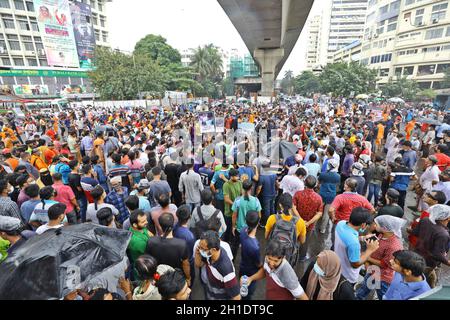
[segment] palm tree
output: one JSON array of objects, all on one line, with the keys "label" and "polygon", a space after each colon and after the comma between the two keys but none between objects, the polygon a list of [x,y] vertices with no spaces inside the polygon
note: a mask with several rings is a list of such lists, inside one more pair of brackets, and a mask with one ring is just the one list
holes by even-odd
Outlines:
[{"label": "palm tree", "polygon": [[210,80],[215,83],[221,80],[223,76],[222,69],[222,58],[218,50],[218,48],[211,44],[201,47],[199,46],[195,51],[190,65],[194,71],[197,75],[197,80],[201,82],[205,80]]}]

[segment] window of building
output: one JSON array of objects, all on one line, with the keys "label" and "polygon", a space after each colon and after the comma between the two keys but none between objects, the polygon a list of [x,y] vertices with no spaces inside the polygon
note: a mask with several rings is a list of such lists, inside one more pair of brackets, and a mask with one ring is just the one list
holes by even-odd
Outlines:
[{"label": "window of building", "polygon": [[437,68],[436,73],[445,73],[446,71],[446,70],[450,69],[450,63],[446,63],[444,64],[438,64]]},{"label": "window of building", "polygon": [[30,51],[35,51],[34,46],[32,42],[24,42],[24,44],[25,50]]},{"label": "window of building", "polygon": [[406,6],[414,3],[416,1],[414,0],[406,0],[405,4]]},{"label": "window of building", "polygon": [[418,49],[409,49],[411,50],[407,50],[406,53],[408,55],[413,55],[418,53]]},{"label": "window of building", "polygon": [[101,27],[105,27],[105,18],[102,16],[100,16],[100,23]]},{"label": "window of building", "polygon": [[44,48],[43,43],[39,42],[37,42],[35,43],[36,49],[37,50],[43,50]]},{"label": "window of building", "polygon": [[29,24],[27,20],[18,20],[19,26],[21,30],[30,31],[31,29]]},{"label": "window of building", "polygon": [[426,40],[441,38],[443,36],[444,28],[437,28],[435,29],[427,30],[425,37],[425,41]]},{"label": "window of building", "polygon": [[25,64],[23,58],[19,57],[13,57],[13,61],[15,66],[25,66]]},{"label": "window of building", "polygon": [[96,41],[100,41],[100,35],[99,31],[95,31],[95,35]]},{"label": "window of building", "polygon": [[98,19],[96,14],[93,14],[92,16],[93,24],[97,26],[98,24]]},{"label": "window of building", "polygon": [[431,75],[435,73],[436,65],[432,64],[434,65],[421,65],[418,67],[418,71],[417,75],[420,76]]},{"label": "window of building", "polygon": [[21,49],[20,42],[18,41],[13,40],[9,40],[8,42],[11,50],[13,50],[20,51]]},{"label": "window of building", "polygon": [[414,66],[407,66],[409,67],[404,67],[403,70],[403,75],[406,76],[412,75],[414,71]]},{"label": "window of building", "polygon": [[444,51],[450,50],[450,45],[444,45],[442,48],[443,52]]},{"label": "window of building", "polygon": [[400,77],[402,73],[402,69],[403,69],[402,67],[398,67],[394,69],[396,70],[394,71],[396,76],[399,77]]},{"label": "window of building", "polygon": [[15,29],[15,24],[13,19],[11,18],[13,17],[9,18],[3,17],[2,20],[3,20],[4,28],[7,29]]},{"label": "window of building", "polygon": [[369,2],[368,6],[371,7],[376,5],[377,4],[377,0],[369,0]]},{"label": "window of building", "polygon": [[433,47],[427,47],[422,49],[422,52],[426,53],[427,52],[435,52],[440,51],[441,47],[440,49],[440,46],[435,46]]},{"label": "window of building", "polygon": [[31,23],[31,27],[33,31],[38,32],[39,32],[39,28],[37,22],[32,21]]},{"label": "window of building", "polygon": [[444,81],[434,81],[433,84],[433,89],[444,89]]},{"label": "window of building", "polygon": [[379,9],[379,15],[381,15],[387,13],[389,9],[389,5],[386,5],[382,7]]},{"label": "window of building", "polygon": [[34,6],[33,2],[27,1],[26,0],[26,5],[27,11],[32,12],[34,12]]},{"label": "window of building", "polygon": [[440,20],[445,19],[446,13],[446,11],[448,7],[448,3],[446,2],[444,3],[438,4],[433,6],[432,9],[431,20],[432,22],[435,20]]},{"label": "window of building", "polygon": [[389,74],[389,68],[383,68],[385,69],[380,69],[379,76],[384,77],[388,76]]},{"label": "window of building", "polygon": [[3,57],[2,60],[2,64],[6,66],[10,66],[11,65],[11,61],[10,61],[9,57]]},{"label": "window of building", "polygon": [[48,63],[46,59],[39,59],[39,62],[40,66],[48,66]]},{"label": "window of building", "polygon": [[390,11],[394,11],[399,9],[400,7],[400,2],[402,1],[398,0],[393,2],[390,4]]},{"label": "window of building", "polygon": [[28,65],[31,66],[38,66],[38,63],[36,59],[34,58],[30,58],[26,59],[28,60]]},{"label": "window of building", "polygon": [[102,35],[103,42],[106,42],[104,43],[108,42],[108,33],[107,32],[103,32],[103,37]]},{"label": "window of building", "polygon": [[430,89],[431,85],[431,81],[427,81],[425,82],[418,82],[418,84],[419,88],[423,90],[426,89]]},{"label": "window of building", "polygon": [[10,5],[9,0],[0,0],[0,8],[10,8]]},{"label": "window of building", "polygon": [[423,24],[423,21],[424,9],[418,9],[420,10],[416,10],[415,21],[414,20],[414,25],[418,26]]},{"label": "window of building", "polygon": [[98,11],[102,12],[103,10],[103,5],[101,1],[98,1],[98,6],[97,4]]},{"label": "window of building", "polygon": [[14,0],[14,5],[16,10],[25,10],[25,6],[23,1],[21,0]]},{"label": "window of building", "polygon": [[446,36],[446,37],[450,37],[450,27],[447,27]]}]

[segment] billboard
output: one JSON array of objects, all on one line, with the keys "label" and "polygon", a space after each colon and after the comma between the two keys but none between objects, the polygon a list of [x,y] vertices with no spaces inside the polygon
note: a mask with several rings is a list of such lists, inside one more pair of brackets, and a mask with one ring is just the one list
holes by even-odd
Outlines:
[{"label": "billboard", "polygon": [[61,95],[80,94],[88,93],[86,91],[86,87],[83,85],[63,85],[61,89]]},{"label": "billboard", "polygon": [[13,87],[15,95],[30,96],[38,96],[49,95],[49,90],[47,85],[14,85]]},{"label": "billboard", "polygon": [[92,14],[91,7],[87,4],[79,2],[70,2],[70,9],[72,20],[74,35],[77,48],[77,52],[81,68],[86,69],[91,69],[92,65],[92,61],[94,54],[95,46],[96,42],[94,30],[92,22]]},{"label": "billboard", "polygon": [[37,20],[49,66],[79,67],[79,63],[69,6],[68,0],[33,0],[37,16]]}]

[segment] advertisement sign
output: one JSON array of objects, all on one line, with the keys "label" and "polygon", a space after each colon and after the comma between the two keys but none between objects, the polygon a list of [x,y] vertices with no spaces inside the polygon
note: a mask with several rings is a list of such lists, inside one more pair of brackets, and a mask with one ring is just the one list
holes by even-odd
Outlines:
[{"label": "advertisement sign", "polygon": [[238,125],[238,129],[239,129],[245,132],[251,133],[255,131],[255,124],[247,122],[243,122],[239,124]]},{"label": "advertisement sign", "polygon": [[30,96],[38,96],[49,95],[49,90],[47,85],[14,85],[13,87],[15,95]]},{"label": "advertisement sign", "polygon": [[67,77],[86,78],[88,77],[87,72],[79,71],[52,70],[38,70],[16,69],[12,69],[10,70],[0,70],[0,76],[7,77],[11,77],[15,76],[22,77],[30,76],[45,77]]},{"label": "advertisement sign", "polygon": [[50,66],[79,67],[79,63],[73,29],[68,0],[33,0],[36,12],[38,24],[47,58],[47,61]]},{"label": "advertisement sign", "polygon": [[95,37],[94,28],[92,22],[92,16],[91,7],[87,4],[79,2],[70,2],[70,9],[76,45],[80,64],[80,68],[87,69],[92,68],[92,59],[93,59],[96,41]]},{"label": "advertisement sign", "polygon": [[82,85],[63,85],[61,89],[61,95],[81,94],[87,93],[86,92],[86,87]]},{"label": "advertisement sign", "polygon": [[216,129],[215,132],[219,133],[223,133],[225,131],[224,122],[224,117],[219,117],[215,118],[215,125]]},{"label": "advertisement sign", "polygon": [[201,132],[202,134],[207,133],[214,133],[215,131],[215,124],[214,113],[212,112],[199,112],[198,115]]}]

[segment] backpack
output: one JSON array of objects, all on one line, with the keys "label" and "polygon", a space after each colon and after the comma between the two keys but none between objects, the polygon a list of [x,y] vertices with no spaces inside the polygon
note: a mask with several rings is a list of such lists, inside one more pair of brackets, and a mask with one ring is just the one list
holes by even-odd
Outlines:
[{"label": "backpack", "polygon": [[200,239],[201,235],[205,232],[209,230],[209,226],[213,223],[220,225],[221,223],[220,219],[217,215],[221,212],[218,208],[214,213],[209,219],[205,220],[202,214],[201,209],[200,207],[197,207],[197,213],[200,220],[195,225],[195,227],[191,228],[191,230],[194,235],[196,239]]},{"label": "backpack", "polygon": [[273,228],[270,236],[270,240],[278,240],[283,244],[286,249],[286,259],[294,268],[298,257],[299,245],[297,240],[297,236],[296,225],[299,220],[299,218],[293,215],[290,221],[286,221],[280,217],[282,216],[276,213],[276,222]]}]

